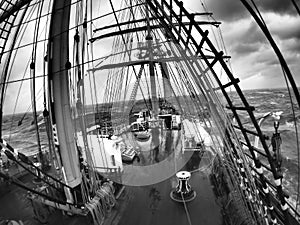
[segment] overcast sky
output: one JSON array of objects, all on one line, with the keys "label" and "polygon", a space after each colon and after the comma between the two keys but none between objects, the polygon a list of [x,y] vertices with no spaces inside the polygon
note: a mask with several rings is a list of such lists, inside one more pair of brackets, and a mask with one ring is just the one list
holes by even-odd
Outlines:
[{"label": "overcast sky", "polygon": [[[246,9],[239,0],[203,0],[208,11],[213,12],[213,15],[216,20],[222,22],[221,27],[228,55],[232,57],[231,62],[234,75],[241,80],[240,86],[244,89],[269,88],[273,88],[284,87],[285,83],[283,77],[277,58],[261,31]],[[291,0],[255,0],[260,11],[273,37],[284,55],[298,85],[300,85],[300,17],[293,5]],[[200,0],[183,0],[185,6],[189,11],[193,12],[198,10],[203,11]],[[18,91],[19,84],[15,83],[10,86],[11,92],[7,92],[6,101],[12,103],[16,101],[15,97]],[[21,94],[18,102],[26,102],[26,107],[23,103],[21,108],[17,108],[17,111],[26,111],[30,102],[30,93],[28,90],[25,94]],[[20,65],[13,67],[12,74],[16,74],[14,78],[20,78],[24,72],[26,61],[23,66]],[[33,50],[25,48],[19,51],[19,58]],[[23,89],[30,90],[29,82],[24,82]],[[11,113],[15,104],[11,104],[5,111]],[[22,39],[24,39],[26,44],[26,39],[32,40],[29,34]],[[295,0],[299,7],[300,5],[300,0]],[[44,59],[41,51],[39,58]],[[41,32],[41,39],[45,35]],[[35,63],[39,66],[43,63]],[[41,78],[38,82],[41,84]]]},{"label": "overcast sky", "polygon": [[[232,57],[231,61],[234,74],[241,79],[241,87],[245,89],[262,88],[276,88],[284,86],[283,76],[276,57],[268,42],[250,14],[239,0],[203,0],[209,12],[213,12],[215,20],[222,22],[221,28],[228,54]],[[258,7],[272,35],[283,54],[295,78],[298,85],[300,85],[300,17],[293,5],[291,0],[255,0]],[[201,8],[201,0],[185,0],[184,3],[190,10],[197,8]],[[300,5],[300,0],[295,0],[299,7]]]}]

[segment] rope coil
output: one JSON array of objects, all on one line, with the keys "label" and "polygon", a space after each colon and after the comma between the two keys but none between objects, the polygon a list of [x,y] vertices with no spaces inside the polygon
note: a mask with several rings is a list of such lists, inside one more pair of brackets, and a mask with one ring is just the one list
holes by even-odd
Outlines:
[{"label": "rope coil", "polygon": [[102,225],[104,222],[105,217],[112,209],[115,205],[116,204],[116,200],[114,194],[115,189],[114,188],[112,182],[106,182],[96,191],[96,195],[95,196],[90,202],[86,203],[86,206],[90,213],[92,217],[94,225]]}]

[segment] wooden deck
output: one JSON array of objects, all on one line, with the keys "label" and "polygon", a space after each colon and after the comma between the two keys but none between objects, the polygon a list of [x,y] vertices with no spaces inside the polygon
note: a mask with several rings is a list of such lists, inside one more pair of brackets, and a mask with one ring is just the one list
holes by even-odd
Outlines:
[{"label": "wooden deck", "polygon": [[186,208],[183,203],[174,202],[170,197],[170,193],[176,182],[175,177],[157,184],[143,187],[126,187],[126,191],[119,200],[119,205],[115,207],[116,213],[106,221],[105,225],[156,225],[187,225],[194,224],[219,225],[223,224],[220,209],[215,200],[209,180],[206,175],[200,172],[194,172],[192,176],[190,183],[197,194],[196,198],[193,201],[186,203]]},{"label": "wooden deck", "polygon": [[[159,141],[159,145],[153,147],[153,140],[138,142],[134,141],[133,136],[126,138],[135,145],[139,145],[140,149],[139,160],[134,161],[133,165],[125,165],[122,179],[126,185],[125,190],[121,195],[117,204],[105,219],[104,225],[184,225],[199,224],[214,225],[223,224],[220,207],[217,205],[210,181],[208,177],[208,169],[203,170],[210,161],[204,158],[200,161],[199,154],[191,158],[192,152],[181,153],[180,131],[164,131],[163,136],[164,142]],[[33,210],[30,202],[26,197],[26,192],[20,188],[9,184],[2,183],[0,186],[0,221],[9,219],[18,220],[22,220],[25,225],[36,225],[40,223],[35,220]],[[181,170],[185,170],[192,171],[192,175],[189,183],[196,192],[197,196],[194,200],[185,204],[173,201],[170,197],[170,192],[177,186],[177,180],[174,173]],[[92,224],[91,219],[77,216],[67,216],[58,211],[54,211],[48,222],[49,225],[73,225]],[[24,183],[30,184],[32,180],[31,175],[26,175],[21,178]]]}]

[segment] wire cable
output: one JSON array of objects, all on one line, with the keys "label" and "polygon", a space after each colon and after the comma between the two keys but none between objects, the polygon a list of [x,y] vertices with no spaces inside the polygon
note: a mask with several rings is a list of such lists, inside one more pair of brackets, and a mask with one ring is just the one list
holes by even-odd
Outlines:
[{"label": "wire cable", "polygon": [[[300,164],[300,155],[299,138],[298,127],[297,120],[295,112],[295,110],[290,88],[288,84],[288,81],[284,70],[282,67],[282,70],[286,84],[286,85],[288,92],[291,105],[293,117],[295,119],[293,120],[295,129],[297,152],[297,159],[298,165]],[[297,212],[299,204],[300,204],[299,200],[300,194],[300,167],[298,166],[297,169],[297,189],[296,206],[295,211]],[[295,215],[296,217],[296,214]]]}]

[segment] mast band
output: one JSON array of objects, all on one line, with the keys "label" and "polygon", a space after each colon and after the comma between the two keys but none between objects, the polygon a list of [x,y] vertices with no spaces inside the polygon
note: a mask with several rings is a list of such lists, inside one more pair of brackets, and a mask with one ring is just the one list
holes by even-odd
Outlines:
[{"label": "mast band", "polygon": [[261,166],[260,168],[256,168],[258,173],[261,174],[263,173],[263,168]]},{"label": "mast band", "polygon": [[285,205],[281,205],[282,210],[285,211],[289,208],[287,203],[283,204]]},{"label": "mast band", "polygon": [[278,179],[274,179],[274,182],[277,187],[281,185],[281,179],[280,178]]},{"label": "mast band", "polygon": [[265,188],[263,188],[263,192],[267,194],[269,193],[269,188],[267,187]]}]

